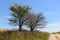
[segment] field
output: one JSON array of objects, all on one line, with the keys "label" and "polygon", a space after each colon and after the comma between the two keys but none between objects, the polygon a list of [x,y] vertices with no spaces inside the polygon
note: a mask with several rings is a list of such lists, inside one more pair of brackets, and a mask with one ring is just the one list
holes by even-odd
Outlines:
[{"label": "field", "polygon": [[7,31],[5,32],[0,32],[0,40],[48,40],[49,33],[45,32],[33,31],[34,32],[26,31]]}]

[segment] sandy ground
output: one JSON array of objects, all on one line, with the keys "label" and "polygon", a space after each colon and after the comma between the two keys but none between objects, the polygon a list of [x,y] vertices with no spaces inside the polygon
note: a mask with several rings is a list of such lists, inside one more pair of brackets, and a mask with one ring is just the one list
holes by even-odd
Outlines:
[{"label": "sandy ground", "polygon": [[51,34],[50,33],[49,38],[48,40],[60,40],[60,34]]}]

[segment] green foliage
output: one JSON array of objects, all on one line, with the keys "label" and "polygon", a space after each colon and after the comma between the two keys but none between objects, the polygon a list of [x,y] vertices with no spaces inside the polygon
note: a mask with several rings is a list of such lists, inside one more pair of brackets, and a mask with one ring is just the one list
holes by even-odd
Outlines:
[{"label": "green foliage", "polygon": [[26,19],[26,15],[30,12],[30,10],[29,6],[23,6],[15,4],[16,5],[14,5],[10,7],[11,13],[12,11],[11,18],[9,20],[10,24],[14,25],[17,26],[15,25],[19,26],[19,30],[21,30],[21,28]]},{"label": "green foliage", "polygon": [[[30,8],[27,6],[22,6],[15,4],[15,5],[10,7],[11,13],[12,11],[11,17],[13,17],[9,19],[10,23],[13,24],[17,25],[21,25],[21,23],[25,22],[24,21],[25,15],[29,13]],[[20,21],[20,23],[18,22]],[[19,20],[19,19],[20,19],[20,20]]]},{"label": "green foliage", "polygon": [[27,31],[20,31],[22,32],[18,31],[14,31],[16,32],[10,32],[0,33],[0,40],[48,40],[49,33],[45,32],[41,32],[35,31],[31,32]]},{"label": "green foliage", "polygon": [[[21,32],[22,28],[23,23],[24,24],[29,25],[27,26],[31,29],[29,30],[32,31],[36,28],[41,27],[39,28],[43,28],[45,26],[46,22],[45,18],[43,14],[44,13],[38,13],[40,14],[35,13],[37,14],[32,14],[32,12],[30,12],[30,9],[32,9],[28,6],[23,6],[15,4],[16,5],[11,6],[10,9],[12,13],[11,16],[12,14],[12,18],[8,20],[11,22],[9,23],[14,25],[17,26],[15,25],[19,26],[19,29]],[[39,27],[37,27],[37,26],[38,26]]]}]

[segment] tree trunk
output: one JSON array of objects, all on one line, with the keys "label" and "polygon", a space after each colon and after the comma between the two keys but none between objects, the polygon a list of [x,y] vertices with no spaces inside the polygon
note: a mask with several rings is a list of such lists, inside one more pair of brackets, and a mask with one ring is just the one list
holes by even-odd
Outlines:
[{"label": "tree trunk", "polygon": [[30,28],[31,32],[35,29],[35,27],[31,28],[33,27]]},{"label": "tree trunk", "polygon": [[19,31],[23,30],[22,29],[22,23],[19,18]]},{"label": "tree trunk", "polygon": [[32,33],[33,29],[33,28],[30,29]]},{"label": "tree trunk", "polygon": [[19,31],[23,30],[22,29],[22,25],[19,25]]}]

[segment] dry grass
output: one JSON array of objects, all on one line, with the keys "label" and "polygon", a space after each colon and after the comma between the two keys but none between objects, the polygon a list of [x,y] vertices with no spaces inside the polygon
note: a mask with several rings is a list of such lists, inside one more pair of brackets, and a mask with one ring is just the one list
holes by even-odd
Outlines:
[{"label": "dry grass", "polygon": [[0,32],[6,32],[6,30],[4,30],[0,29]]},{"label": "dry grass", "polygon": [[0,33],[0,40],[48,40],[49,33],[45,32],[33,31],[34,32],[26,31],[6,31],[8,32]]}]

